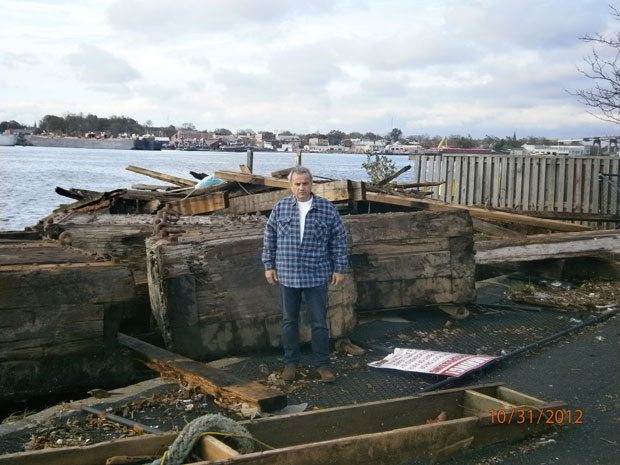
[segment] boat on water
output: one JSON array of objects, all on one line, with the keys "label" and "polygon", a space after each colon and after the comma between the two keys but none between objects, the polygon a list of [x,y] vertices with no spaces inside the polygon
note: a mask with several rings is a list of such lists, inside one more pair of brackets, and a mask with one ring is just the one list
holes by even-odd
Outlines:
[{"label": "boat on water", "polygon": [[135,138],[95,138],[87,137],[83,138],[77,137],[54,137],[38,135],[31,135],[25,137],[26,145],[45,147],[80,148],[90,149],[147,150],[161,150],[162,143],[152,138],[147,137],[134,139]]},{"label": "boat on water", "polygon": [[16,145],[17,141],[17,135],[15,134],[0,134],[0,146],[12,146]]}]

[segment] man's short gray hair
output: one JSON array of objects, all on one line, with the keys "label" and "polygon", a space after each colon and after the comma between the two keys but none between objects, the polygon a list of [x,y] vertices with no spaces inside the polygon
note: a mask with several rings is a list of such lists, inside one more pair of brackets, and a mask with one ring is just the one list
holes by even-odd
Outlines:
[{"label": "man's short gray hair", "polygon": [[308,175],[312,183],[313,177],[311,172],[308,168],[301,166],[296,166],[291,169],[291,170],[288,176],[288,179],[289,183],[292,182],[292,178],[294,174],[303,175]]}]

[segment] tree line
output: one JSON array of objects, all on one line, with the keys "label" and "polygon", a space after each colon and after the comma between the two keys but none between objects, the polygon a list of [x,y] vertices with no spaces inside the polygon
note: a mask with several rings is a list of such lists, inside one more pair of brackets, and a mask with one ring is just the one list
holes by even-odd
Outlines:
[{"label": "tree line", "polygon": [[[133,135],[152,134],[171,137],[179,130],[173,125],[165,127],[155,127],[149,119],[143,124],[138,123],[135,119],[124,116],[112,116],[103,118],[93,114],[73,113],[68,113],[63,116],[51,115],[45,115],[35,126],[35,133],[43,133],[79,137],[83,137],[88,133],[105,134],[111,137],[117,137],[122,134]],[[444,137],[438,136],[431,136],[427,134],[419,134],[404,136],[403,131],[398,128],[394,128],[388,133],[383,135],[372,132],[347,132],[339,130],[332,130],[326,133],[297,134],[302,146],[309,145],[310,139],[315,138],[327,140],[329,145],[351,146],[351,141],[357,139],[372,140],[370,141],[384,140],[394,143],[410,144],[417,143],[428,148],[437,146]],[[451,147],[470,148],[483,147],[503,151],[526,144],[537,144],[548,145],[556,142],[542,137],[528,137],[517,140],[516,135],[501,138],[487,135],[483,138],[473,138],[469,135],[451,135],[447,138],[447,145]],[[0,132],[10,129],[23,129],[25,126],[16,121],[0,121]],[[261,131],[262,139],[269,142],[276,140],[276,134],[269,131]],[[256,133],[251,129],[243,129],[236,132],[239,137],[254,137]],[[218,128],[212,131],[216,135],[233,135],[232,131],[225,128]],[[184,123],[179,128],[191,131],[197,131],[194,123]],[[289,131],[281,131],[278,135],[289,136],[296,135]]]}]

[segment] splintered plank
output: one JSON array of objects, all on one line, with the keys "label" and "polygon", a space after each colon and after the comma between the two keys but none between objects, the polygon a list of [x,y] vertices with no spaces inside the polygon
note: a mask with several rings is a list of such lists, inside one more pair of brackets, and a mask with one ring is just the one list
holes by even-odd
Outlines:
[{"label": "splintered plank", "polygon": [[[259,211],[271,210],[276,202],[290,194],[290,190],[282,190],[274,191],[251,195],[241,196],[229,199],[229,206],[226,213],[233,213],[237,214],[252,213]],[[336,181],[313,185],[313,193],[333,202],[357,199],[362,196],[363,189],[357,189],[354,182],[345,180]]]},{"label": "splintered plank", "polygon": [[[365,183],[361,182],[346,180],[339,180],[323,183],[314,183],[312,189],[314,193],[331,201],[354,200],[365,200]],[[269,187],[275,187],[287,190],[287,196],[290,185],[287,179],[249,174],[223,170],[214,172],[214,176],[227,181],[233,181],[246,184],[263,185]]]},{"label": "splintered plank", "polygon": [[58,448],[48,448],[20,453],[9,454],[0,456],[0,465],[37,465],[48,464],[79,465],[90,464],[105,465],[110,457],[121,456],[153,456],[160,457],[178,435],[172,432],[159,435],[143,435],[103,442],[86,446]]},{"label": "splintered plank", "polygon": [[286,395],[280,391],[273,388],[268,388],[255,381],[247,381],[224,371],[216,369],[204,364],[157,347],[119,332],[118,339],[121,344],[139,354],[147,366],[163,374],[179,378],[203,392],[227,403],[236,402],[244,402],[256,406],[262,411],[272,411],[280,409],[287,405]]},{"label": "splintered plank", "polygon": [[182,200],[168,202],[167,205],[173,210],[182,215],[192,215],[212,212],[228,208],[229,205],[228,192],[216,192],[204,196],[187,198]]},{"label": "splintered plank", "polygon": [[27,264],[39,264],[92,262],[92,257],[61,247],[58,242],[46,241],[31,241],[25,242],[0,243],[0,266],[6,265]]},{"label": "splintered plank", "polygon": [[485,264],[507,262],[540,260],[550,258],[556,259],[580,256],[587,256],[613,253],[620,249],[620,232],[616,230],[605,230],[574,233],[533,235],[521,238],[512,238],[508,240],[493,240],[477,242],[475,259],[477,264]]},{"label": "splintered plank", "polygon": [[262,185],[270,187],[275,187],[284,189],[288,189],[290,185],[287,179],[257,175],[250,173],[235,172],[235,171],[220,170],[214,173],[214,177],[229,181],[234,181],[246,184],[251,184]]},{"label": "splintered plank", "polygon": [[180,187],[194,187],[197,182],[190,180],[163,173],[142,168],[130,165],[126,169],[130,171],[145,175],[146,176],[163,181],[176,185]]}]

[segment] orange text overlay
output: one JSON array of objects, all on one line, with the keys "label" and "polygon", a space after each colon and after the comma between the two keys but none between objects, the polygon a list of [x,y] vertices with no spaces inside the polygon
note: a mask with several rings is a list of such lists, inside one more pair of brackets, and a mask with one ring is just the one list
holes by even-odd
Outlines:
[{"label": "orange text overlay", "polygon": [[526,424],[555,425],[578,424],[583,424],[583,411],[580,409],[542,409],[536,410],[528,409],[517,408],[513,409],[490,409],[489,413],[491,417],[491,424]]}]

